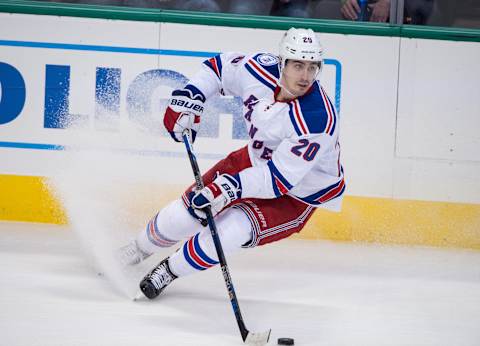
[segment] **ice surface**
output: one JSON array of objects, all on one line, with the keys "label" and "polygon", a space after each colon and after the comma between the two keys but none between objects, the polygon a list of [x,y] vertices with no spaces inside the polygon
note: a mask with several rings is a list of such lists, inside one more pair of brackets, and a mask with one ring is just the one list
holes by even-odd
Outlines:
[{"label": "ice surface", "polygon": [[[399,247],[314,241],[286,240],[278,243],[254,249],[245,250],[228,261],[246,325],[252,331],[262,331],[272,327],[271,345],[275,344],[278,337],[294,337],[296,345],[366,345],[370,346],[401,345],[480,345],[480,253],[473,251]],[[126,293],[129,289],[121,290],[105,276],[98,276],[95,267],[80,245],[76,234],[67,227],[5,222],[0,225],[0,345],[80,345],[84,346],[161,345],[242,345],[220,270],[216,268],[175,281],[157,300],[133,302]],[[135,274],[119,271],[120,284],[135,287]],[[91,232],[91,243],[110,235]],[[98,252],[106,244],[99,241]]]}]

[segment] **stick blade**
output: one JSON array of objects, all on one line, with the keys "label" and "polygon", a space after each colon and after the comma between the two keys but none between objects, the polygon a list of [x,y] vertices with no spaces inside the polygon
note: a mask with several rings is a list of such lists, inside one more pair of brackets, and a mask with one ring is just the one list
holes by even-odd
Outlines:
[{"label": "stick blade", "polygon": [[248,332],[245,342],[246,345],[257,346],[262,346],[267,344],[271,333],[271,329],[268,330],[268,331],[257,333]]}]

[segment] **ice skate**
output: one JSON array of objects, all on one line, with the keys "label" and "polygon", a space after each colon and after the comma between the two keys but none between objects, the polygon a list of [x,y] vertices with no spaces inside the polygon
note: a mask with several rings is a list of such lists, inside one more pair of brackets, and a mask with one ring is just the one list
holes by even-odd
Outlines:
[{"label": "ice skate", "polygon": [[147,298],[152,299],[156,298],[171,282],[177,278],[170,270],[168,262],[168,258],[166,258],[145,276],[140,283],[140,288],[143,293]]},{"label": "ice skate", "polygon": [[141,250],[138,246],[137,242],[135,240],[130,243],[120,248],[117,253],[117,257],[123,266],[132,266],[138,264],[145,259],[151,255]]}]

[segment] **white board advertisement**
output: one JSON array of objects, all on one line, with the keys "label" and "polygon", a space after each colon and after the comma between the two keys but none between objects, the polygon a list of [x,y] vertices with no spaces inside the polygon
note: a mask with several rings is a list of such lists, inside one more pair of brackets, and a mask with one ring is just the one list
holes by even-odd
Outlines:
[{"label": "white board advertisement", "polygon": [[[191,182],[191,176],[182,145],[173,142],[163,128],[162,113],[171,90],[182,85],[200,68],[202,61],[218,53],[232,51],[248,53],[261,51],[276,53],[283,31],[275,30],[77,18],[9,14],[1,13],[0,21],[0,174],[50,176],[63,165],[68,152],[62,149],[92,147],[137,156],[162,172],[162,181],[166,184]],[[417,66],[418,56],[411,56],[419,40],[403,40],[399,38],[318,33],[326,51],[325,65],[320,78],[340,114],[342,154],[348,185],[348,195],[440,200],[478,203],[480,198],[478,150],[467,149],[468,143],[462,146],[461,156],[429,155],[435,146],[431,141],[427,148],[418,143],[421,133],[408,131],[408,117],[415,113],[406,111],[425,91],[425,85],[416,82],[419,91],[411,89],[412,66]],[[244,125],[240,99],[220,97],[209,101],[195,148],[204,167],[208,167],[231,151],[244,145],[247,135]],[[431,183],[427,188],[414,188],[422,182],[419,165],[428,170],[438,167],[438,161],[457,163],[456,159],[469,162],[468,167],[461,164],[451,175],[458,177],[456,193]],[[445,66],[445,60],[433,60],[434,48],[421,51],[422,61],[431,62],[431,70],[440,69],[446,81],[450,73],[460,80],[467,78],[470,84],[479,70],[467,68],[449,71]],[[455,55],[479,55],[478,44],[473,47],[456,44]],[[478,112],[478,98],[466,97],[471,104],[458,106]],[[438,122],[435,132],[451,130],[448,122]],[[459,111],[454,126],[468,129],[469,124],[462,125],[462,115]],[[432,93],[445,87],[437,84],[427,85]],[[453,100],[457,94],[466,95],[460,90],[453,88],[450,93]],[[441,113],[442,107],[436,106],[434,112]],[[478,136],[471,142],[478,147]],[[459,60],[470,66],[471,60]],[[447,48],[454,43],[442,42]],[[425,132],[429,128],[415,127]],[[449,118],[444,113],[439,119]],[[422,109],[424,115],[430,109]]]}]

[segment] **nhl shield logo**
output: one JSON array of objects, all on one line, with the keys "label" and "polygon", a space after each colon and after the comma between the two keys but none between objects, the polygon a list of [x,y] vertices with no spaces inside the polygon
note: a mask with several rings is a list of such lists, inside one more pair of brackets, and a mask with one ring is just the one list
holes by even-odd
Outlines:
[{"label": "nhl shield logo", "polygon": [[278,64],[279,61],[277,57],[271,54],[262,54],[257,57],[257,61],[262,65],[265,66],[272,66]]}]

